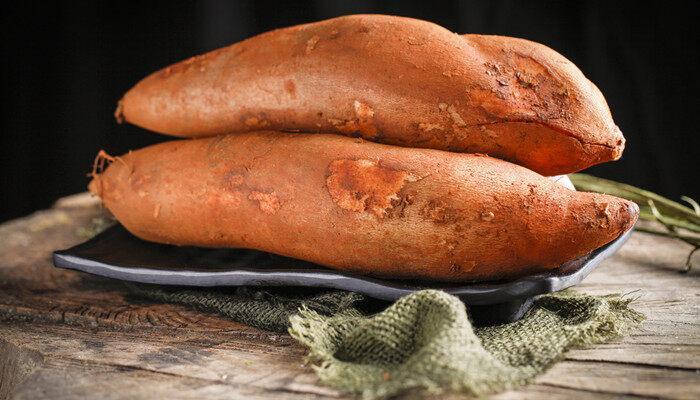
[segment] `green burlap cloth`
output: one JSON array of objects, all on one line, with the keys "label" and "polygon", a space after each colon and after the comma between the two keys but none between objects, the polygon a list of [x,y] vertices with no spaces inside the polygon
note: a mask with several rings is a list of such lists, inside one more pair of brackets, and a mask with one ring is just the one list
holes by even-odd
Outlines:
[{"label": "green burlap cloth", "polygon": [[472,327],[464,304],[458,299],[441,291],[427,290],[414,293],[391,304],[376,302],[355,293],[339,291],[312,292],[286,288],[273,288],[262,290],[239,288],[226,291],[213,289],[171,289],[153,286],[131,286],[139,294],[156,301],[184,303],[204,310],[217,312],[234,320],[267,330],[286,331],[309,349],[309,357],[321,382],[339,390],[359,394],[368,399],[388,397],[412,388],[436,392],[451,390],[478,396],[514,388],[528,383],[562,357],[564,352],[573,347],[605,342],[621,335],[638,324],[644,316],[628,307],[631,300],[618,295],[594,296],[568,291],[540,296],[524,318],[514,323],[491,327]]}]

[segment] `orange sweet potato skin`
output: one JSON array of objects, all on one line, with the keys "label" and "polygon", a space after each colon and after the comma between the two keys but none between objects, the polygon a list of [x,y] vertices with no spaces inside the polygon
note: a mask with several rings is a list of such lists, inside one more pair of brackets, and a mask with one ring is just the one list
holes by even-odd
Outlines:
[{"label": "orange sweet potato skin", "polygon": [[170,66],[147,77],[126,93],[117,110],[117,117],[150,130],[176,136],[195,137],[268,129],[273,130],[336,133],[394,145],[487,154],[517,163],[545,175],[565,174],[620,157],[624,147],[624,138],[612,119],[608,106],[600,91],[569,61],[548,47],[525,40],[498,36],[466,35],[460,36],[432,23],[408,18],[377,15],[353,15],[269,32],[235,44]]},{"label": "orange sweet potato skin", "polygon": [[574,192],[523,167],[486,156],[382,145],[331,134],[302,134],[267,132],[251,132],[211,138],[173,141],[144,148],[118,158],[90,183],[90,189],[127,229],[140,238],[151,241],[181,245],[254,248],[317,263],[345,271],[377,276],[455,281],[507,278],[552,268],[613,240],[635,222],[638,210],[632,202],[605,195]]}]

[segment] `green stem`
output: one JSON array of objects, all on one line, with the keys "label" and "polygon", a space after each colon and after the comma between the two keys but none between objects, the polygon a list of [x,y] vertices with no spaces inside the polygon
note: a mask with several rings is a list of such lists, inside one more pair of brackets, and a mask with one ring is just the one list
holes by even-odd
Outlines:
[{"label": "green stem", "polygon": [[662,231],[654,229],[643,227],[636,226],[635,229],[637,231],[666,237],[678,239],[696,247],[700,247],[700,238],[692,236],[675,233],[666,231]]}]

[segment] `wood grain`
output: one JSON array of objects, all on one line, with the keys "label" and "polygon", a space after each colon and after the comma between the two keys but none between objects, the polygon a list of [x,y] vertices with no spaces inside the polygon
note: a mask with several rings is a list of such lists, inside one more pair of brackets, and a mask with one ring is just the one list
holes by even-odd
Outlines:
[{"label": "wood grain", "polygon": [[[79,228],[90,225],[92,219],[104,215],[96,202],[83,195],[60,200],[54,208],[0,225],[0,399],[69,399],[88,398],[121,399],[177,398],[322,399],[347,397],[319,384],[309,366],[303,364],[305,350],[286,335],[275,334],[176,305],[150,303],[134,297],[117,281],[54,268],[50,260],[51,251],[84,241]],[[498,394],[495,399],[584,399],[653,398],[688,399],[700,398],[700,288],[697,271],[680,275],[689,247],[669,239],[636,232],[625,247],[579,286],[579,290],[599,294],[622,292],[638,298],[633,306],[648,316],[641,329],[620,341],[568,352],[567,357],[524,389]],[[416,398],[414,392],[404,398]]]}]

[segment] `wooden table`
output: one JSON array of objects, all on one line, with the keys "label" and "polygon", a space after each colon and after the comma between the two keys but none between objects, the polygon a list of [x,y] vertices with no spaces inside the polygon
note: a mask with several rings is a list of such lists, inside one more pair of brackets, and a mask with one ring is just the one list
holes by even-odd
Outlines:
[{"label": "wooden table", "polygon": [[[267,332],[176,305],[147,303],[130,295],[119,282],[53,267],[49,257],[53,250],[68,247],[83,240],[78,231],[102,212],[96,202],[83,194],[60,200],[55,207],[0,226],[0,399],[76,399],[80,398],[123,399],[181,398],[194,399],[264,398],[285,399],[335,398],[344,396],[318,384],[310,368],[302,363],[306,350],[288,336]],[[495,399],[571,398],[653,398],[700,399],[700,301],[699,268],[688,274],[679,274],[690,247],[676,241],[636,232],[622,250],[584,281],[578,289],[592,293],[632,292],[640,298],[633,305],[649,317],[639,331],[617,342],[569,352],[565,359],[524,389],[500,394]]]}]

